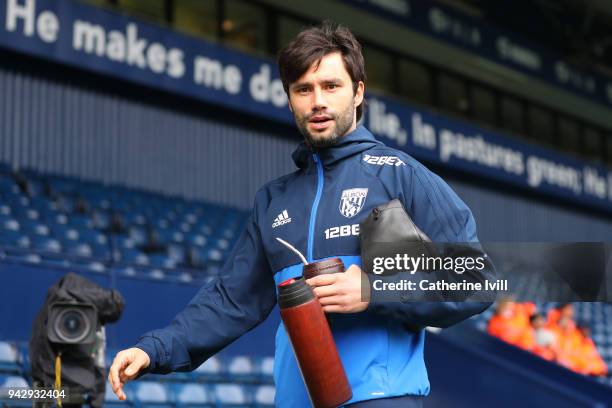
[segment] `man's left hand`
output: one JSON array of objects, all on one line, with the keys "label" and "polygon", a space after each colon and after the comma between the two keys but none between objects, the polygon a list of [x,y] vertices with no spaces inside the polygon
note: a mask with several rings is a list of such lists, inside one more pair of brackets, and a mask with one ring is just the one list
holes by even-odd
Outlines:
[{"label": "man's left hand", "polygon": [[[326,274],[317,276],[306,281],[312,287],[314,292],[323,308],[323,311],[327,313],[354,313],[361,312],[367,309],[369,302],[369,292],[365,294],[367,297],[366,301],[362,301],[362,279],[363,271],[356,265],[351,265],[345,272],[341,273]],[[367,279],[364,274],[363,279]],[[369,285],[365,287],[369,290]]]}]

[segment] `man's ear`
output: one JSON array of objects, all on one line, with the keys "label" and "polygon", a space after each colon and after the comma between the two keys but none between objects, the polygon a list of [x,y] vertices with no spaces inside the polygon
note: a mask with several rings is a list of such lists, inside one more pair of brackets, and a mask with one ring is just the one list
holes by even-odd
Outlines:
[{"label": "man's ear", "polygon": [[288,94],[287,96],[288,100],[288,105],[289,109],[293,114],[293,110],[289,96]]},{"label": "man's ear", "polygon": [[354,97],[354,107],[358,106],[363,102],[365,89],[365,85],[363,81],[359,81]]}]

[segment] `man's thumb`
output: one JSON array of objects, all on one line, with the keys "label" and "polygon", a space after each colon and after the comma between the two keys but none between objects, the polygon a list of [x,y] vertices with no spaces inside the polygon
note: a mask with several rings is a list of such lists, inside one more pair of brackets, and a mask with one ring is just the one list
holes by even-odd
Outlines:
[{"label": "man's thumb", "polygon": [[125,371],[125,375],[130,377],[131,376],[135,375],[137,371],[136,364],[136,362],[134,362],[128,366]]}]

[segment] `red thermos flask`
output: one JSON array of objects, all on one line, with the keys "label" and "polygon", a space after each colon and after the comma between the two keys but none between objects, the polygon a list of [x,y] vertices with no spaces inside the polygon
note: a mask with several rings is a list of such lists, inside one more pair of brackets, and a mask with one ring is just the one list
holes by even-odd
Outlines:
[{"label": "red thermos flask", "polygon": [[278,302],[282,319],[290,340],[311,401],[315,408],[334,408],[340,406],[352,397],[352,392],[341,361],[330,329],[324,313],[320,304],[310,287],[303,278],[288,279],[279,285],[279,295]]}]

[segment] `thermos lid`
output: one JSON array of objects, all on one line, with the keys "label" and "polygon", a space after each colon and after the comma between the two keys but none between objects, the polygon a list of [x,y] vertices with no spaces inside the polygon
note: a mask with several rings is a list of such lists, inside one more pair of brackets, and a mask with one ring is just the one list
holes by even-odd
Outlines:
[{"label": "thermos lid", "polygon": [[278,285],[278,304],[281,309],[293,307],[306,303],[314,299],[315,296],[310,286],[306,283],[304,279],[300,277],[301,278],[292,278],[285,281]]}]

